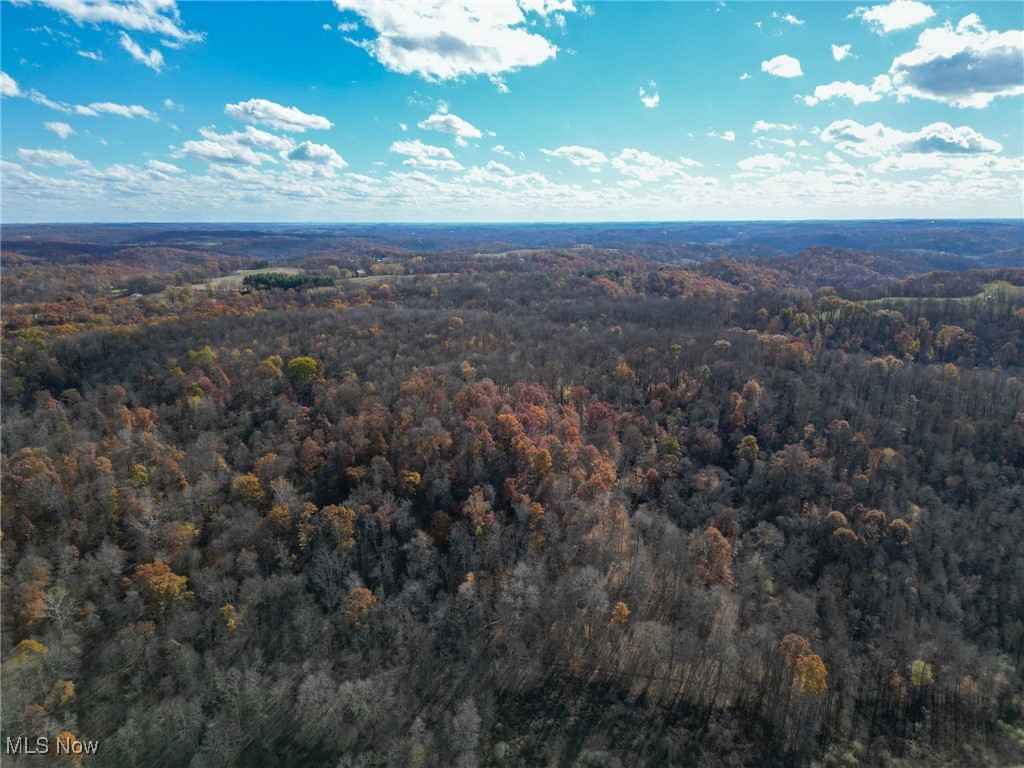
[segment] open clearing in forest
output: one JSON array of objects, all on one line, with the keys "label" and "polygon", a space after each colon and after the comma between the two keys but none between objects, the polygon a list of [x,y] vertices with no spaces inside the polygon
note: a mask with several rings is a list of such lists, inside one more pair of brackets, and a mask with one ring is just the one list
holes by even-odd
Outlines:
[{"label": "open clearing in forest", "polygon": [[244,278],[249,275],[274,273],[279,274],[292,275],[303,274],[306,270],[299,268],[287,268],[271,267],[252,270],[239,270],[229,275],[218,277],[202,283],[191,284],[190,287],[194,290],[204,291],[213,290],[240,290],[243,286]]},{"label": "open clearing in forest", "polygon": [[1024,286],[1017,286],[1005,281],[997,281],[984,284],[982,291],[975,295],[963,297],[930,297],[896,296],[866,300],[861,303],[867,306],[879,306],[889,304],[900,305],[922,303],[937,303],[952,302],[960,304],[967,304],[984,301],[989,297],[1008,300],[1015,304],[1024,305]]}]

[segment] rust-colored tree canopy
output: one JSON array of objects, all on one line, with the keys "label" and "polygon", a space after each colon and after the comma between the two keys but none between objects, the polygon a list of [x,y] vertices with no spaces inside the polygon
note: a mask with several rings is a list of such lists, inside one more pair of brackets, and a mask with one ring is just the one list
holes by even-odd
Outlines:
[{"label": "rust-colored tree canopy", "polygon": [[[228,225],[3,227],[0,507],[0,742],[78,744],[82,766],[406,766],[467,768],[529,766],[848,766],[937,768],[1024,764],[1024,566],[1020,539],[1024,466],[1024,273],[1019,225],[1005,222],[838,222],[437,226]],[[231,140],[276,157],[255,128]],[[68,187],[96,168],[67,168]],[[469,165],[457,173],[505,175]],[[46,110],[30,93],[20,106]],[[35,758],[4,754],[13,767]]]}]

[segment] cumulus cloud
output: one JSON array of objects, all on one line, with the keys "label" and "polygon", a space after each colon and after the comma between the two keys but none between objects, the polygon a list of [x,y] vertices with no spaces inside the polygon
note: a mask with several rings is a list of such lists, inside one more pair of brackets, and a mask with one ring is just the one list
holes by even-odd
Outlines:
[{"label": "cumulus cloud", "polygon": [[576,145],[560,146],[553,150],[541,149],[541,154],[565,160],[578,167],[582,167],[594,173],[601,171],[601,166],[609,161],[607,156],[598,150]]},{"label": "cumulus cloud", "polygon": [[18,148],[17,153],[18,158],[26,165],[66,167],[84,167],[90,164],[68,152],[63,150]]},{"label": "cumulus cloud", "polygon": [[881,34],[904,29],[923,23],[934,15],[934,10],[929,6],[916,0],[895,0],[887,4],[865,7],[860,7],[854,10],[850,17],[859,17],[869,24],[873,30]]},{"label": "cumulus cloud", "polygon": [[913,132],[907,132],[877,123],[865,126],[853,120],[846,119],[833,122],[820,133],[821,140],[835,145],[837,149],[849,155],[859,157],[877,157],[906,154],[939,154],[972,155],[997,153],[1003,149],[1002,145],[967,126],[954,127],[944,122],[933,123]]},{"label": "cumulus cloud", "polygon": [[708,131],[707,136],[710,138],[718,138],[724,141],[731,142],[736,140],[735,132],[731,130],[727,130],[720,134],[715,130],[713,129]]},{"label": "cumulus cloud", "polygon": [[276,135],[247,125],[246,130],[220,134],[212,126],[200,129],[201,139],[188,141],[171,153],[173,157],[199,159],[211,164],[211,170],[224,173],[228,167],[238,171],[231,176],[237,181],[252,177],[250,172],[256,172],[253,166],[260,166],[265,163],[276,164],[283,161],[288,169],[296,171],[306,176],[333,177],[336,171],[347,166],[346,161],[330,146],[306,141],[299,143],[290,138]]},{"label": "cumulus cloud", "polygon": [[432,115],[417,124],[420,129],[436,131],[450,134],[456,137],[456,142],[463,146],[469,138],[481,138],[482,134],[479,129],[456,115],[449,112],[446,104],[442,103]]},{"label": "cumulus cloud", "polygon": [[273,158],[263,153],[259,153],[248,147],[229,142],[224,142],[212,139],[187,141],[178,149],[173,152],[173,157],[184,158],[193,158],[216,164],[243,165],[259,165],[266,161],[274,162]]},{"label": "cumulus cloud", "polygon": [[349,41],[363,48],[387,69],[404,74],[415,74],[433,82],[476,75],[494,76],[524,67],[538,65],[554,57],[558,49],[543,36],[527,29],[524,11],[546,16],[557,8],[563,13],[573,9],[572,3],[531,1],[518,4],[513,0],[497,0],[485,3],[396,0],[381,2],[374,0],[334,0],[338,10],[355,12],[376,35],[374,39]]},{"label": "cumulus cloud", "polygon": [[803,75],[799,60],[786,54],[783,54],[761,63],[761,70],[771,75],[784,78],[791,78],[798,77]]},{"label": "cumulus cloud", "polygon": [[955,28],[949,24],[922,32],[913,50],[896,58],[889,71],[896,92],[900,98],[913,97],[946,103],[959,107],[984,107],[1000,96],[1010,96],[1024,93],[1024,32],[1017,30],[1002,32],[991,32],[985,29],[977,15],[971,14],[962,19]]},{"label": "cumulus cloud", "polygon": [[801,26],[805,24],[805,21],[800,19],[789,13],[783,14],[781,15],[776,12],[772,12],[772,18],[792,25]]},{"label": "cumulus cloud", "polygon": [[536,13],[544,17],[554,14],[573,12],[576,10],[573,0],[518,0],[518,4],[524,12],[529,12]]},{"label": "cumulus cloud", "polygon": [[809,106],[814,106],[821,102],[839,98],[849,99],[855,105],[879,101],[883,95],[889,93],[892,89],[891,79],[885,75],[877,76],[870,86],[846,81],[841,82],[837,81],[816,87],[813,94],[802,97],[803,102]]},{"label": "cumulus cloud", "polygon": [[21,97],[23,94],[15,79],[4,72],[0,71],[0,97]]},{"label": "cumulus cloud", "polygon": [[975,179],[987,177],[994,173],[1003,173],[1014,174],[1018,180],[1024,173],[1024,157],[1013,158],[996,156],[991,154],[977,155],[956,155],[933,153],[919,153],[884,156],[870,165],[871,170],[877,173],[885,173],[891,171],[941,171],[943,178],[957,176],[967,179]]},{"label": "cumulus cloud", "polygon": [[648,85],[652,89],[650,94],[643,86],[639,90],[639,94],[641,101],[646,108],[653,108],[657,107],[660,101],[660,94],[655,90],[656,86],[654,82],[650,81]]},{"label": "cumulus cloud", "polygon": [[112,114],[132,119],[140,117],[156,122],[160,121],[157,115],[146,108],[139,105],[125,105],[112,102],[94,102],[87,105],[75,105],[52,100],[42,93],[33,88],[29,90],[27,94],[19,91],[15,94],[6,93],[3,95],[18,95],[25,96],[32,102],[66,114],[75,114],[92,117],[97,117],[103,114]]},{"label": "cumulus cloud", "polygon": [[777,155],[771,153],[749,157],[738,162],[737,165],[741,170],[757,173],[770,172],[778,172],[783,168],[791,164],[791,161]]},{"label": "cumulus cloud", "polygon": [[831,50],[834,60],[838,62],[842,61],[851,55],[852,44],[837,45],[831,45]]},{"label": "cumulus cloud", "polygon": [[754,122],[752,129],[753,133],[773,131],[773,130],[786,131],[796,130],[797,126],[788,124],[778,123],[771,123],[760,119]]},{"label": "cumulus cloud", "polygon": [[492,151],[499,154],[510,157],[514,157],[522,161],[526,158],[524,152],[512,152],[502,145],[498,144],[493,147]]},{"label": "cumulus cloud", "polygon": [[419,168],[438,170],[462,170],[463,166],[455,160],[450,150],[444,147],[429,145],[417,139],[413,141],[394,141],[389,149],[390,152],[407,155],[407,159],[403,160],[403,165]]},{"label": "cumulus cloud", "polygon": [[347,163],[333,148],[324,144],[316,144],[309,141],[304,141],[286,154],[286,158],[290,161],[314,168],[333,170],[347,167]]},{"label": "cumulus cloud", "polygon": [[186,30],[182,24],[179,11],[175,0],[86,0],[35,0],[40,4],[64,14],[79,24],[110,24],[128,30],[158,34],[170,39],[173,44],[202,40],[202,34]]},{"label": "cumulus cloud", "polygon": [[219,134],[211,127],[200,128],[200,135],[205,139],[225,144],[231,144],[240,146],[273,151],[280,153],[287,153],[294,149],[296,145],[292,139],[278,136],[247,125],[244,131]]},{"label": "cumulus cloud", "polygon": [[624,175],[632,177],[640,181],[653,182],[663,179],[674,177],[686,179],[690,178],[685,169],[693,167],[700,167],[700,163],[689,158],[680,157],[675,160],[668,160],[644,151],[631,148],[624,148],[612,161],[612,166]]},{"label": "cumulus cloud", "polygon": [[120,45],[131,55],[133,59],[158,72],[161,70],[164,64],[164,59],[162,53],[156,49],[151,49],[148,53],[123,30],[120,34]]},{"label": "cumulus cloud", "polygon": [[323,130],[331,128],[333,124],[326,118],[318,115],[306,113],[295,107],[287,107],[265,99],[254,98],[247,101],[225,105],[225,113],[231,117],[242,122],[268,126],[278,130],[300,133],[310,130]]},{"label": "cumulus cloud", "polygon": [[153,112],[139,105],[126,105],[110,102],[95,102],[88,105],[76,105],[71,109],[78,114],[88,116],[97,116],[101,114],[110,114],[132,119],[136,117],[141,117],[155,122],[159,119]]},{"label": "cumulus cloud", "polygon": [[162,174],[178,174],[185,173],[183,169],[173,164],[156,160],[149,160],[147,163],[147,168]]},{"label": "cumulus cloud", "polygon": [[786,147],[792,149],[797,146],[796,142],[792,139],[786,138],[776,138],[763,136],[759,136],[754,140],[753,144],[762,150],[772,144]]},{"label": "cumulus cloud", "polygon": [[293,140],[277,136],[247,125],[245,131],[219,134],[211,127],[200,128],[201,140],[186,141],[181,147],[173,152],[173,156],[181,158],[188,157],[198,159],[213,164],[224,164],[236,166],[251,166],[260,165],[265,162],[276,163],[276,159],[266,151],[272,151],[283,157],[297,148]]},{"label": "cumulus cloud", "polygon": [[62,139],[66,139],[67,137],[76,133],[72,127],[68,124],[63,122],[44,122],[44,128],[56,134]]}]

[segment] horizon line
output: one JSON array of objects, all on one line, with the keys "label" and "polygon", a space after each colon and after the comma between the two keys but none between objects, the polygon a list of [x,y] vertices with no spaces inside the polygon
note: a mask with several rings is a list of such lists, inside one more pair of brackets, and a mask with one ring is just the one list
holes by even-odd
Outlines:
[{"label": "horizon line", "polygon": [[356,221],[348,222],[305,220],[299,221],[241,220],[109,221],[89,220],[0,222],[0,229],[11,227],[68,226],[109,226],[114,227],[137,226],[315,226],[327,227],[428,226],[452,226],[459,227],[482,226],[555,226],[670,225],[717,224],[725,225],[748,224],[876,223],[967,222],[998,222],[1024,225],[1024,215],[1018,218],[1008,217],[915,217],[871,218],[746,219],[675,219],[655,220],[639,219],[571,221],[474,221],[470,220],[450,221],[433,220],[425,221]]}]

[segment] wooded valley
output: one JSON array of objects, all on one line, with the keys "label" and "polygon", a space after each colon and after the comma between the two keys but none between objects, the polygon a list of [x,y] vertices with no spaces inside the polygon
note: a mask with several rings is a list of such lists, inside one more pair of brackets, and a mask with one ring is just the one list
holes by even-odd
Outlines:
[{"label": "wooded valley", "polygon": [[[98,740],[98,754],[75,759],[94,766],[497,766],[823,766],[997,766],[1024,763],[1024,254],[1020,223],[937,225],[759,225],[746,228],[429,228],[7,227],[3,240],[2,627],[3,734]],[[12,766],[36,766],[38,758],[5,756]]]}]

